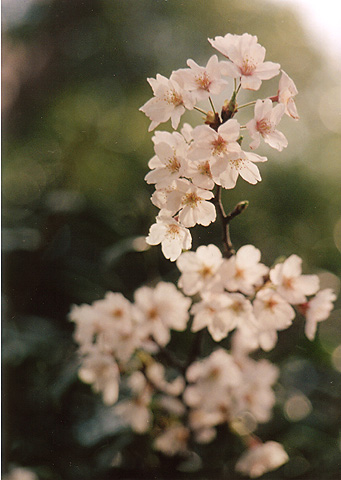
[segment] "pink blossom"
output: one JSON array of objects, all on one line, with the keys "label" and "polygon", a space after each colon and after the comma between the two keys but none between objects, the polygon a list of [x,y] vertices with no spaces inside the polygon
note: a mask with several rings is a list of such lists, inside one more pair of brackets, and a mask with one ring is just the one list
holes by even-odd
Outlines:
[{"label": "pink blossom", "polygon": [[255,105],[254,118],[247,123],[246,126],[253,140],[250,144],[250,148],[254,149],[260,146],[261,136],[267,144],[281,152],[288,144],[287,140],[283,133],[277,130],[276,127],[280,121],[285,111],[285,106],[280,103],[273,108],[272,100],[268,99],[262,100],[258,99]]},{"label": "pink blossom", "polygon": [[179,212],[179,220],[182,225],[187,228],[192,227],[197,224],[207,226],[216,219],[216,211],[213,203],[208,201],[214,197],[212,192],[199,188],[192,184],[186,179],[176,181],[176,188],[171,191],[167,196],[165,207],[172,215]]},{"label": "pink blossom", "polygon": [[279,82],[278,97],[278,102],[285,106],[285,113],[296,120],[300,119],[299,118],[296,107],[293,97],[297,95],[298,91],[292,79],[282,70],[282,75]]},{"label": "pink blossom", "polygon": [[227,34],[223,37],[217,36],[214,40],[208,39],[212,46],[230,60],[230,62],[225,62],[225,67],[224,74],[234,78],[241,78],[241,87],[245,89],[255,90],[259,89],[263,80],[270,79],[279,74],[280,65],[269,61],[265,62],[264,61],[266,51],[264,47],[257,43],[257,37],[245,33],[242,35],[237,35]]},{"label": "pink blossom", "polygon": [[189,429],[178,423],[174,423],[168,427],[159,435],[156,438],[153,445],[155,449],[160,451],[167,455],[172,456],[181,453],[187,452],[187,445],[190,435]]},{"label": "pink blossom", "polygon": [[215,158],[217,157],[221,158],[231,152],[240,150],[240,146],[237,142],[240,135],[240,126],[237,120],[231,119],[219,126],[217,132],[207,125],[201,125],[194,128],[193,133],[193,141],[188,152],[188,158],[192,160],[203,159],[209,159],[211,156]]},{"label": "pink blossom", "polygon": [[192,110],[195,103],[193,95],[191,93],[187,92],[176,82],[172,76],[168,79],[162,75],[158,74],[155,79],[151,78],[147,79],[153,90],[154,97],[146,102],[139,110],[143,112],[150,118],[151,122],[149,129],[151,131],[156,128],[159,124],[171,119],[172,127],[177,130],[181,117],[186,109]]},{"label": "pink blossom", "polygon": [[239,148],[239,151],[230,152],[222,158],[219,157],[211,159],[211,167],[212,177],[215,183],[222,186],[223,188],[230,189],[235,187],[239,175],[246,181],[251,184],[255,184],[262,180],[257,166],[252,162],[263,162],[268,159],[251,152],[245,152]]},{"label": "pink blossom", "polygon": [[330,313],[333,308],[333,304],[332,302],[336,300],[336,296],[332,289],[328,288],[318,292],[314,297],[310,299],[307,303],[300,306],[305,313],[306,318],[305,333],[308,339],[312,341],[315,337],[317,327],[317,323],[325,320],[329,317]]},{"label": "pink blossom", "polygon": [[227,83],[227,81],[221,78],[221,66],[216,55],[213,55],[209,60],[206,67],[202,67],[192,60],[191,59],[187,60],[187,65],[191,68],[187,69],[180,69],[172,73],[175,80],[183,84],[184,89],[194,93],[197,101],[208,98],[211,95],[219,94],[223,90]]}]

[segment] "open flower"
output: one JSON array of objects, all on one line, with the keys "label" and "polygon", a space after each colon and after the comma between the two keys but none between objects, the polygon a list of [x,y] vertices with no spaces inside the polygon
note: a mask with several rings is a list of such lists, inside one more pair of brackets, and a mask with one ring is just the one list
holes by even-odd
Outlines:
[{"label": "open flower", "polygon": [[180,121],[180,117],[184,114],[186,109],[192,110],[195,103],[193,95],[191,93],[187,92],[176,82],[172,76],[168,79],[162,75],[158,74],[155,79],[151,78],[147,79],[153,90],[154,97],[147,101],[139,110],[143,112],[150,118],[151,122],[149,129],[151,131],[156,128],[159,124],[171,119],[172,127],[176,130]]},{"label": "open flower", "polygon": [[223,90],[227,83],[227,81],[221,78],[221,66],[216,55],[213,55],[209,60],[205,68],[200,66],[191,59],[187,60],[187,65],[191,68],[185,69],[180,69],[174,72],[173,73],[174,79],[180,81],[183,85],[185,90],[188,90],[194,93],[198,101],[207,98],[212,94],[219,94]]},{"label": "open flower", "polygon": [[230,62],[225,62],[225,67],[224,74],[234,78],[241,78],[241,87],[244,89],[255,90],[259,89],[263,80],[270,79],[279,74],[280,65],[269,61],[265,62],[264,61],[266,51],[264,47],[257,43],[257,37],[245,33],[242,35],[236,35],[228,34],[223,37],[217,36],[214,40],[208,39],[212,46],[230,60]]},{"label": "open flower", "polygon": [[164,215],[159,215],[156,219],[156,224],[154,224],[150,227],[150,231],[146,241],[149,245],[156,245],[161,243],[162,252],[167,259],[174,261],[179,257],[183,250],[188,250],[191,248],[192,240],[191,235],[189,230],[181,225],[181,224],[171,217],[168,217]]},{"label": "open flower", "polygon": [[306,296],[312,295],[316,293],[319,287],[319,278],[315,275],[301,275],[302,269],[301,265],[302,263],[302,259],[296,255],[291,255],[282,263],[277,264],[270,272],[270,279],[276,287],[277,292],[286,300],[293,305],[305,303],[306,301]]},{"label": "open flower", "polygon": [[247,123],[246,126],[253,140],[250,144],[250,148],[253,149],[257,148],[260,144],[261,136],[267,144],[279,151],[286,147],[288,143],[286,138],[282,132],[276,130],[276,127],[280,121],[285,111],[285,106],[281,103],[273,107],[272,101],[269,99],[262,100],[258,99],[256,102],[254,112],[254,118]]},{"label": "open flower", "polygon": [[179,212],[179,222],[186,227],[192,227],[197,224],[207,226],[216,219],[216,211],[214,205],[208,201],[214,197],[212,192],[199,188],[192,184],[186,179],[176,181],[176,188],[167,195],[167,200],[165,203],[165,207],[172,215]]},{"label": "open flower", "polygon": [[212,244],[207,246],[199,246],[196,252],[186,252],[181,255],[177,261],[177,266],[182,274],[179,280],[179,287],[182,288],[186,295],[192,295],[204,289],[206,290],[215,289],[222,290],[220,279],[217,275],[218,270],[222,264],[223,260],[221,252],[215,245]]},{"label": "open flower", "polygon": [[145,181],[149,184],[156,184],[160,187],[168,186],[171,182],[184,174],[186,163],[185,157],[179,156],[170,145],[164,142],[160,142],[155,145],[154,149],[157,157],[153,157],[149,163],[149,167],[152,169],[145,177]]},{"label": "open flower", "polygon": [[211,159],[211,167],[212,177],[215,183],[222,186],[223,188],[230,189],[235,187],[239,175],[246,181],[251,184],[255,184],[262,180],[257,166],[252,162],[263,162],[268,159],[251,152],[245,152],[241,149],[238,151],[234,151],[221,158],[215,158]]}]

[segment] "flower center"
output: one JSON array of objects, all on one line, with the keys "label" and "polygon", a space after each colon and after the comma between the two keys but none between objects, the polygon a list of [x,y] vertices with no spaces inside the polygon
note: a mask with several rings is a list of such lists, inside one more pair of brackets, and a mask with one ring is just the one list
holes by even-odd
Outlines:
[{"label": "flower center", "polygon": [[270,121],[266,120],[267,119],[263,119],[259,121],[258,120],[256,128],[261,133],[259,134],[263,135],[271,133],[273,131],[273,127]]},{"label": "flower center", "polygon": [[173,224],[168,226],[167,234],[172,237],[175,238],[180,232],[180,227],[177,225]]},{"label": "flower center", "polygon": [[175,106],[178,106],[183,105],[183,98],[181,94],[177,92],[173,89],[173,90],[168,91],[165,97],[166,102]]},{"label": "flower center", "polygon": [[147,314],[149,319],[152,320],[156,320],[158,317],[158,312],[156,308],[154,307],[149,310]]},{"label": "flower center", "polygon": [[177,156],[173,156],[170,160],[169,158],[167,165],[166,165],[168,169],[171,173],[175,173],[179,171],[181,166],[180,162],[179,161],[176,157]]},{"label": "flower center", "polygon": [[198,168],[199,173],[203,175],[205,175],[211,178],[212,176],[209,163],[208,161],[204,163],[199,165]]},{"label": "flower center", "polygon": [[243,60],[242,66],[241,67],[241,71],[242,75],[247,76],[248,76],[252,75],[256,67],[256,65],[254,62],[254,60],[247,57],[246,56]]},{"label": "flower center", "polygon": [[202,277],[206,278],[213,275],[213,272],[211,267],[206,265],[204,265],[200,271],[201,272],[199,272]]},{"label": "flower center", "polygon": [[219,134],[218,136],[211,144],[213,148],[212,154],[214,155],[218,155],[225,152],[226,151],[227,141],[223,139]]},{"label": "flower center", "polygon": [[197,206],[197,203],[201,201],[201,198],[197,196],[195,192],[191,192],[187,194],[186,194],[183,199],[182,202],[183,205],[187,205],[193,208]]},{"label": "flower center", "polygon": [[123,316],[123,310],[119,308],[112,310],[112,315],[116,318],[122,318]]},{"label": "flower center", "polygon": [[209,88],[212,82],[211,81],[208,76],[206,71],[201,74],[195,77],[195,81],[199,88],[203,90],[209,91]]}]

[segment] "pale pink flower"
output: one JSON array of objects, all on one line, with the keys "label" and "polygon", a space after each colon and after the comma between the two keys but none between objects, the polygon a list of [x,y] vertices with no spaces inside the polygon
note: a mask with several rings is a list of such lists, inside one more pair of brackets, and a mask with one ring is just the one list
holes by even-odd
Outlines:
[{"label": "pale pink flower", "polygon": [[188,250],[191,248],[192,242],[190,231],[174,219],[164,215],[159,215],[156,219],[156,223],[151,226],[149,234],[146,240],[147,244],[152,245],[156,245],[161,243],[162,252],[167,259],[174,261],[179,257],[183,250]]},{"label": "pale pink flower", "polygon": [[204,159],[208,160],[211,156],[215,158],[222,158],[226,155],[231,152],[240,150],[240,146],[237,142],[240,135],[240,125],[237,120],[231,119],[219,126],[217,131],[216,131],[207,125],[201,125],[194,128],[193,133],[193,141],[188,152],[188,158],[192,160]]},{"label": "pale pink flower", "polygon": [[336,300],[336,296],[332,289],[328,288],[318,292],[314,297],[309,300],[306,304],[300,305],[301,309],[305,314],[306,318],[305,333],[308,339],[312,341],[315,337],[317,327],[317,323],[325,320],[329,317],[330,313],[333,308],[333,304],[332,302]]},{"label": "pale pink flower", "polygon": [[254,293],[255,287],[262,284],[263,278],[267,274],[269,269],[265,265],[260,263],[261,254],[258,249],[251,245],[245,245],[238,250],[236,254],[223,262],[220,272],[224,285],[227,290],[232,292],[239,291],[247,295],[251,295]]},{"label": "pale pink flower", "polygon": [[103,400],[106,405],[112,405],[118,400],[120,374],[119,369],[117,364],[111,355],[101,353],[94,349],[93,352],[82,359],[82,363],[78,373],[79,377],[84,383],[91,384],[94,391],[102,394]]},{"label": "pale pink flower", "polygon": [[252,478],[260,477],[267,472],[276,469],[288,461],[289,458],[282,445],[273,441],[269,441],[263,444],[258,443],[242,454],[236,465],[236,471]]},{"label": "pale pink flower", "polygon": [[192,295],[203,290],[218,289],[222,290],[222,287],[219,286],[220,280],[216,275],[223,261],[223,258],[220,250],[214,245],[213,244],[206,246],[199,246],[196,252],[185,252],[177,259],[177,266],[182,274],[178,284],[183,290],[186,295]]},{"label": "pale pink flower", "polygon": [[82,304],[81,306],[73,305],[69,314],[69,319],[74,322],[76,327],[73,335],[74,339],[81,347],[81,351],[85,353],[87,350],[91,349],[96,335],[98,332],[99,324],[101,320],[102,316],[99,311],[94,309],[92,305]]},{"label": "pale pink flower", "polygon": [[159,282],[155,288],[146,287],[146,286],[140,288],[134,293],[135,305],[135,314],[139,324],[138,328],[147,338],[151,336],[155,339],[157,343],[163,346],[169,342],[170,338],[170,328],[179,331],[185,330],[189,316],[188,310],[191,304],[191,300],[183,295],[173,284],[164,282]]},{"label": "pale pink flower", "polygon": [[190,312],[195,315],[191,329],[194,333],[195,332],[207,327],[213,339],[218,342],[225,338],[229,332],[233,330],[238,324],[246,322],[252,321],[253,317],[253,312],[251,303],[243,295],[236,293],[232,294],[226,293],[219,294],[203,295],[204,300],[193,305]]},{"label": "pale pink flower", "polygon": [[295,311],[283,297],[270,288],[260,289],[253,303],[253,309],[256,320],[256,323],[258,331],[258,340],[261,347],[266,351],[271,350],[275,345],[277,341],[277,331],[285,329],[291,326],[292,322],[296,315]]},{"label": "pale pink flower", "polygon": [[194,93],[197,100],[198,101],[206,99],[211,95],[219,94],[227,84],[227,81],[221,78],[221,66],[216,55],[213,55],[209,60],[206,67],[202,67],[192,60],[191,59],[187,60],[187,65],[191,68],[187,69],[181,69],[174,72],[173,71],[174,79],[183,84],[185,90],[188,90]]},{"label": "pale pink flower", "polygon": [[169,194],[177,189],[177,182],[173,180],[170,184],[165,187],[160,188],[156,184],[156,189],[154,193],[152,194],[151,201],[156,207],[162,210],[162,214],[168,216],[172,216],[173,212],[168,209],[167,208],[167,201]]},{"label": "pale pink flower", "polygon": [[153,444],[154,448],[159,451],[169,456],[173,456],[180,453],[184,453],[188,451],[187,446],[190,435],[189,429],[178,423],[174,423],[168,427],[158,436],[156,438]]},{"label": "pale pink flower", "polygon": [[293,97],[297,95],[298,91],[292,79],[282,70],[282,75],[279,82],[278,97],[278,102],[285,106],[285,113],[296,120],[300,119],[299,118],[296,107]]},{"label": "pale pink flower", "polygon": [[239,368],[234,361],[233,357],[221,348],[212,353],[210,356],[191,364],[187,370],[186,375],[187,379],[190,383],[184,393],[184,401],[191,407],[204,409],[210,411],[215,411],[222,406],[227,407],[231,401],[230,395],[232,387],[235,387],[243,379]]},{"label": "pale pink flower", "polygon": [[123,400],[115,406],[114,411],[119,416],[137,433],[141,434],[146,432],[151,427],[152,421],[152,415],[150,407],[150,403],[152,396],[152,389],[141,372],[136,371],[128,378],[128,383],[133,395],[132,399]]},{"label": "pale pink flower", "polygon": [[225,62],[225,67],[224,74],[234,78],[241,78],[241,87],[245,89],[256,90],[260,88],[262,81],[270,79],[279,74],[280,65],[269,61],[265,62],[264,61],[266,51],[264,47],[257,43],[257,37],[245,33],[242,35],[236,35],[228,34],[223,37],[217,36],[214,40],[208,39],[212,46],[230,60],[230,62]]},{"label": "pale pink flower", "polygon": [[195,438],[198,443],[205,444],[211,442],[216,436],[216,430],[214,427],[222,423],[226,420],[225,416],[222,412],[218,410],[214,411],[209,411],[202,409],[198,408],[196,409],[192,409],[189,414],[189,423],[192,430],[194,430]]},{"label": "pale pink flower", "polygon": [[281,103],[277,105],[273,108],[273,102],[269,99],[262,100],[258,99],[256,102],[254,112],[254,118],[249,121],[246,126],[253,140],[250,144],[250,149],[255,149],[259,147],[261,138],[262,137],[267,144],[281,152],[288,144],[287,140],[283,133],[277,130],[276,127],[280,121],[285,111],[285,106]]},{"label": "pale pink flower", "polygon": [[246,181],[251,184],[255,184],[262,180],[257,166],[252,162],[264,162],[268,159],[251,152],[245,152],[239,148],[239,151],[230,152],[222,158],[217,157],[210,160],[212,176],[215,183],[222,186],[223,188],[230,189],[235,187],[239,175]]},{"label": "pale pink flower", "polygon": [[176,189],[172,190],[167,196],[165,207],[172,215],[178,212],[180,223],[185,227],[192,227],[198,224],[205,226],[207,226],[216,219],[216,211],[213,203],[208,201],[214,197],[212,192],[199,188],[192,184],[186,179],[176,181]]},{"label": "pale pink flower", "polygon": [[302,259],[296,255],[291,255],[282,263],[277,264],[270,272],[270,278],[272,282],[276,287],[277,292],[286,300],[293,305],[305,303],[306,301],[306,296],[312,295],[316,293],[319,287],[319,278],[315,275],[301,275],[302,269],[301,265],[302,263]]},{"label": "pale pink flower", "polygon": [[210,161],[207,159],[200,159],[196,160],[188,161],[185,175],[184,176],[191,179],[193,184],[198,187],[208,190],[212,190],[215,184],[213,180],[210,165]]},{"label": "pale pink flower", "polygon": [[195,103],[194,97],[191,93],[187,92],[174,80],[172,76],[168,79],[162,75],[158,74],[155,79],[151,78],[147,79],[153,90],[154,97],[147,101],[139,110],[143,112],[150,118],[151,122],[149,129],[150,132],[161,123],[171,119],[172,127],[176,130],[180,121],[180,117],[184,114],[186,109],[191,110]]},{"label": "pale pink flower", "polygon": [[186,158],[179,155],[176,152],[170,145],[164,142],[156,143],[154,149],[157,156],[152,158],[148,165],[152,169],[145,177],[145,181],[149,184],[156,184],[161,188],[166,187],[173,181],[184,175],[187,163]]},{"label": "pale pink flower", "polygon": [[267,360],[263,359],[256,361],[248,357],[238,358],[238,365],[242,373],[242,380],[237,386],[233,388],[233,395],[234,399],[232,412],[235,418],[246,412],[250,413],[255,421],[260,423],[264,423],[269,421],[272,415],[272,410],[276,400],[274,392],[272,388],[279,376],[279,369]]}]

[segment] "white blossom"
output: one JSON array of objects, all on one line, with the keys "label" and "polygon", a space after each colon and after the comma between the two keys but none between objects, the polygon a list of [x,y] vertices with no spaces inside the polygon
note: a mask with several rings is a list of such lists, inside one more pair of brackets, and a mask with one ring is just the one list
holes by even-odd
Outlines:
[{"label": "white blossom", "polygon": [[221,252],[216,246],[211,244],[207,246],[199,246],[196,252],[185,252],[177,259],[177,267],[182,273],[178,283],[179,287],[182,288],[186,295],[192,295],[203,290],[218,289],[222,290],[220,278],[216,275],[222,263],[223,259]]},{"label": "white blossom", "polygon": [[292,305],[301,304],[306,302],[306,296],[315,294],[319,287],[319,278],[315,275],[301,275],[302,269],[301,265],[302,263],[302,259],[296,255],[291,255],[282,263],[277,264],[270,272],[270,278],[272,282],[276,287],[277,292]]},{"label": "white blossom", "polygon": [[120,374],[118,366],[114,359],[111,355],[101,353],[94,349],[92,353],[87,355],[82,359],[82,363],[78,373],[81,380],[85,383],[91,384],[94,391],[98,393],[102,393],[103,400],[106,405],[112,405],[118,400]]},{"label": "white blossom", "polygon": [[193,322],[191,330],[195,332],[205,327],[207,327],[213,339],[218,342],[227,336],[228,333],[241,323],[253,321],[253,312],[251,303],[242,295],[238,293],[222,293],[220,294],[203,295],[204,300],[193,305],[191,311],[194,316]]},{"label": "white blossom", "polygon": [[166,428],[165,431],[158,436],[156,438],[153,445],[155,449],[167,455],[172,456],[176,454],[183,453],[187,452],[187,444],[189,439],[190,433],[189,429],[180,424],[176,423]]},{"label": "white blossom", "polygon": [[159,215],[156,219],[156,223],[151,226],[149,234],[145,241],[150,245],[156,245],[161,243],[162,252],[167,259],[174,261],[179,257],[183,250],[188,250],[191,248],[192,242],[190,231],[179,223],[174,218],[163,215]]},{"label": "white blossom", "polygon": [[261,254],[258,249],[251,245],[245,245],[238,250],[236,254],[223,262],[220,272],[224,285],[227,290],[232,292],[239,291],[247,295],[251,295],[255,292],[255,287],[262,284],[263,278],[267,274],[269,269],[265,265],[260,263]]},{"label": "white blossom", "polygon": [[155,145],[154,149],[157,156],[152,158],[148,166],[153,169],[145,176],[145,181],[149,184],[157,184],[160,188],[168,186],[172,181],[177,179],[184,175],[187,163],[185,158],[177,154],[169,144],[165,142],[160,142]]},{"label": "white blossom", "polygon": [[181,331],[185,330],[189,316],[188,310],[192,301],[183,295],[173,284],[164,282],[159,282],[155,288],[143,286],[137,290],[134,295],[135,303],[135,315],[139,323],[138,328],[143,333],[146,338],[152,336],[158,344],[164,346],[170,341],[170,329]]}]

